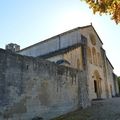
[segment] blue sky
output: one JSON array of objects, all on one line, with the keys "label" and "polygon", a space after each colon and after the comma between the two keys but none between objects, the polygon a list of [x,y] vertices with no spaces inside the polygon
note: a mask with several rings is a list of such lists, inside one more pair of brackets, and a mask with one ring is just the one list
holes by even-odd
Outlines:
[{"label": "blue sky", "polygon": [[103,46],[106,51],[107,55],[114,67],[114,70],[117,75],[120,75],[120,55],[118,54],[120,51],[120,39],[120,25],[116,25],[114,21],[110,20],[110,16],[108,15],[99,16],[98,14],[94,15],[93,14],[86,3],[82,2],[79,0],[0,0],[0,48],[4,48],[6,44],[11,43],[16,43],[20,45],[22,49],[23,48],[55,35],[68,30],[81,26],[88,25],[92,22],[93,25],[100,37],[104,44]]}]

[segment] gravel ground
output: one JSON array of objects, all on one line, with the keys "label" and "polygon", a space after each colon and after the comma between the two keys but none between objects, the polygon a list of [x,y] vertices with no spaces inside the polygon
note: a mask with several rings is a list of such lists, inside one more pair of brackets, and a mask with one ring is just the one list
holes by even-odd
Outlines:
[{"label": "gravel ground", "polygon": [[82,110],[77,110],[73,112],[67,114],[54,119],[52,120],[120,120],[120,97],[116,97],[118,98],[115,98],[104,100],[93,101],[92,104],[92,106]]}]

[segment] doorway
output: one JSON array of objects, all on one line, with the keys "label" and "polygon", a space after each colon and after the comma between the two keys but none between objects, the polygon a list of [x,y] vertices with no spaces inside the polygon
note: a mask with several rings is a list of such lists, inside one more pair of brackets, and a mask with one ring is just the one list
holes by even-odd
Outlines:
[{"label": "doorway", "polygon": [[97,98],[101,98],[101,81],[100,80],[98,81],[99,80],[94,80],[94,91],[96,94]]},{"label": "doorway", "polygon": [[102,80],[100,76],[98,71],[96,69],[94,72],[94,91],[96,94],[97,99],[100,99],[101,97],[102,91],[101,80]]}]

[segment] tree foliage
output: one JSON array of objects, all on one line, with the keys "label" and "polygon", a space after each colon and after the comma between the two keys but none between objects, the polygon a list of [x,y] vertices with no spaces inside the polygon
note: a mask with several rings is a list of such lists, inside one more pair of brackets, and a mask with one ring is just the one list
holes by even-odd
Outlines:
[{"label": "tree foliage", "polygon": [[120,0],[83,0],[81,1],[85,1],[89,4],[90,8],[94,9],[93,10],[94,15],[97,11],[98,13],[99,11],[100,15],[105,14],[103,13],[109,14],[113,17],[111,17],[114,21],[115,19],[115,21],[117,24],[120,23]]},{"label": "tree foliage", "polygon": [[120,77],[118,77],[118,80],[119,90],[120,92]]}]

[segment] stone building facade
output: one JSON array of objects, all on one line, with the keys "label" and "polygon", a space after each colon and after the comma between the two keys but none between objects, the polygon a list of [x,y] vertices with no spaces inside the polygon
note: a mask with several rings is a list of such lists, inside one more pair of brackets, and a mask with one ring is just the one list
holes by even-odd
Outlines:
[{"label": "stone building facade", "polygon": [[[119,94],[117,81],[116,76],[113,72],[113,67],[106,55],[105,51],[102,47],[103,44],[93,26],[89,25],[90,26],[79,27],[69,31],[63,33],[28,47],[15,53],[15,47],[13,46],[11,51],[9,51],[11,45],[17,46],[16,44],[11,44],[6,46],[7,50],[0,49],[0,120],[31,120],[35,117],[38,116],[46,120],[61,115],[79,108],[84,108],[90,105],[90,101],[93,99],[102,99],[110,98],[114,95]],[[18,45],[17,51],[20,47]]]},{"label": "stone building facade", "polygon": [[46,40],[24,49],[18,52],[18,54],[30,56],[38,57],[63,65],[81,70],[87,69],[87,72],[89,99],[91,100],[93,99],[110,98],[116,95],[116,94],[113,76],[113,67],[106,55],[105,51],[102,46],[103,44],[100,38],[92,25],[87,25],[89,26],[79,27],[74,29],[63,33]]}]

